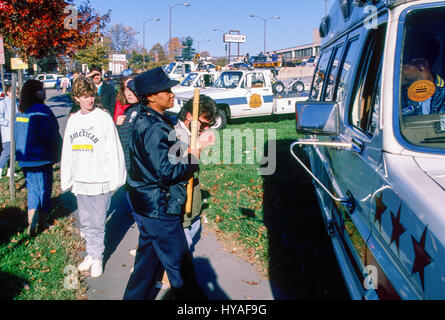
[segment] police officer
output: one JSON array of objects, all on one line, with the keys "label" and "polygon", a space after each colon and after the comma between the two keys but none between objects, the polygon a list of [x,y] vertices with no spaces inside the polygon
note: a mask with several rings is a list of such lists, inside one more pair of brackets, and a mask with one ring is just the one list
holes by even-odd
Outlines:
[{"label": "police officer", "polygon": [[[174,299],[200,299],[204,298],[202,291],[198,285],[191,256],[182,225],[182,207],[186,199],[186,183],[199,168],[196,158],[199,154],[199,150],[192,150],[186,163],[170,161],[172,148],[178,141],[172,139],[171,131],[174,130],[169,118],[164,115],[165,111],[173,106],[174,98],[171,88],[180,82],[170,80],[162,69],[158,67],[137,76],[129,86],[134,86],[139,98],[138,115],[135,119],[130,147],[130,168],[127,180],[129,187],[129,196],[135,212],[141,219],[143,227],[140,231],[139,242],[135,260],[134,270],[127,285],[123,298],[133,300],[154,299],[156,281],[160,270],[165,269],[170,283]],[[198,142],[202,148],[214,142],[212,134],[200,135]]]}]

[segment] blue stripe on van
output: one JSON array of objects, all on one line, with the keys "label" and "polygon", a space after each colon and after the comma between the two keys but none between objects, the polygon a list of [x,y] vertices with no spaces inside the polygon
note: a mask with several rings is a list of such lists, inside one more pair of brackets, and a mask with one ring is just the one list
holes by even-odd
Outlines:
[{"label": "blue stripe on van", "polygon": [[246,97],[234,97],[234,98],[216,99],[215,98],[215,103],[218,104],[237,105],[242,105],[242,104],[246,105],[248,103]]}]

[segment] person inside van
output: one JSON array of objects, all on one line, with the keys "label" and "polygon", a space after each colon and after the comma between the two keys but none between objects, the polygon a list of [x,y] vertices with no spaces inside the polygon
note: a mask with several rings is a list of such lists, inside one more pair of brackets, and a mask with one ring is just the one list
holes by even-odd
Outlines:
[{"label": "person inside van", "polygon": [[408,31],[405,40],[406,44],[404,49],[402,73],[402,115],[416,115],[440,113],[445,113],[445,82],[440,76],[432,71],[435,62],[440,51],[440,45],[435,36],[427,31]]}]

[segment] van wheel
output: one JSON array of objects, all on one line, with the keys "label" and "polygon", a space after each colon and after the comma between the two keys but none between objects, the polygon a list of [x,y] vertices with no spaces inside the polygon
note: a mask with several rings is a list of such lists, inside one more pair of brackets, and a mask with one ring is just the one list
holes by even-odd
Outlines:
[{"label": "van wheel", "polygon": [[211,127],[211,129],[221,130],[221,129],[225,128],[225,127],[227,123],[227,117],[226,112],[222,109],[218,108],[217,111],[218,111],[216,117],[215,122],[216,122],[214,126]]},{"label": "van wheel", "polygon": [[296,81],[292,86],[292,90],[296,92],[299,92],[300,93],[304,91],[304,83],[300,81]]},{"label": "van wheel", "polygon": [[280,81],[278,81],[274,83],[272,87],[274,93],[278,94],[282,94],[284,91],[284,84]]}]

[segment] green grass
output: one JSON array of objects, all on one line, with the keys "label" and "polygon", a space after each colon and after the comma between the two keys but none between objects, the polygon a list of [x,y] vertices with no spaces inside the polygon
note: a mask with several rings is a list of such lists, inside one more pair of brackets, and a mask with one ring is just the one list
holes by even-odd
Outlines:
[{"label": "green grass", "polygon": [[51,227],[43,232],[31,237],[27,235],[25,231],[27,218],[26,214],[27,192],[24,177],[20,171],[15,183],[16,189],[16,196],[14,200],[10,200],[9,189],[9,180],[5,178],[1,179],[0,186],[0,299],[29,300],[68,300],[81,299],[86,289],[80,275],[77,289],[66,289],[64,285],[65,279],[70,274],[66,267],[77,265],[79,259],[77,252],[83,248],[83,244],[77,232],[74,228],[74,219],[68,216],[70,210],[62,204],[60,193],[59,172],[58,167],[55,167],[52,200],[53,209],[50,216]]},{"label": "green grass", "polygon": [[[257,158],[256,149],[256,139],[254,145],[255,150],[247,150],[247,143],[243,140],[242,164],[222,164],[201,165],[200,181],[203,189],[209,193],[211,199],[204,199],[208,207],[203,211],[207,219],[219,230],[236,239],[240,243],[250,259],[254,259],[262,274],[267,276],[269,267],[269,252],[268,231],[264,221],[264,180],[268,178],[259,174],[261,156]],[[233,130],[239,129],[239,131],[265,129],[265,138],[263,143],[267,145],[269,128],[276,131],[276,141],[288,141],[295,140],[297,136],[295,132],[295,120],[287,118],[264,121],[246,121],[238,120],[227,126],[226,129]],[[277,152],[277,161],[289,155],[288,150],[281,147]],[[234,156],[233,148],[234,142],[232,140],[231,158],[233,162]],[[254,160],[254,164],[246,164],[248,158]],[[267,146],[263,154],[268,155]],[[221,150],[221,155],[225,152]]]},{"label": "green grass", "polygon": [[[263,276],[267,277],[274,288],[280,288],[273,294],[276,299],[322,299],[347,297],[346,290],[325,229],[311,179],[290,154],[289,148],[291,143],[297,139],[294,115],[249,120],[239,120],[231,122],[227,129],[253,130],[264,129],[267,137],[267,129],[274,129],[276,136],[276,168],[271,175],[259,175],[258,170],[260,166],[258,162],[261,158],[255,155],[253,164],[246,164],[246,159],[258,151],[246,153],[244,148],[242,152],[243,164],[229,164],[223,163],[200,165],[200,181],[203,190],[204,204],[203,214],[208,225],[214,230],[225,247],[255,265]],[[265,146],[264,156],[270,156]],[[233,157],[233,150],[225,150],[226,154],[231,152]],[[296,151],[302,157],[302,151]]]}]

